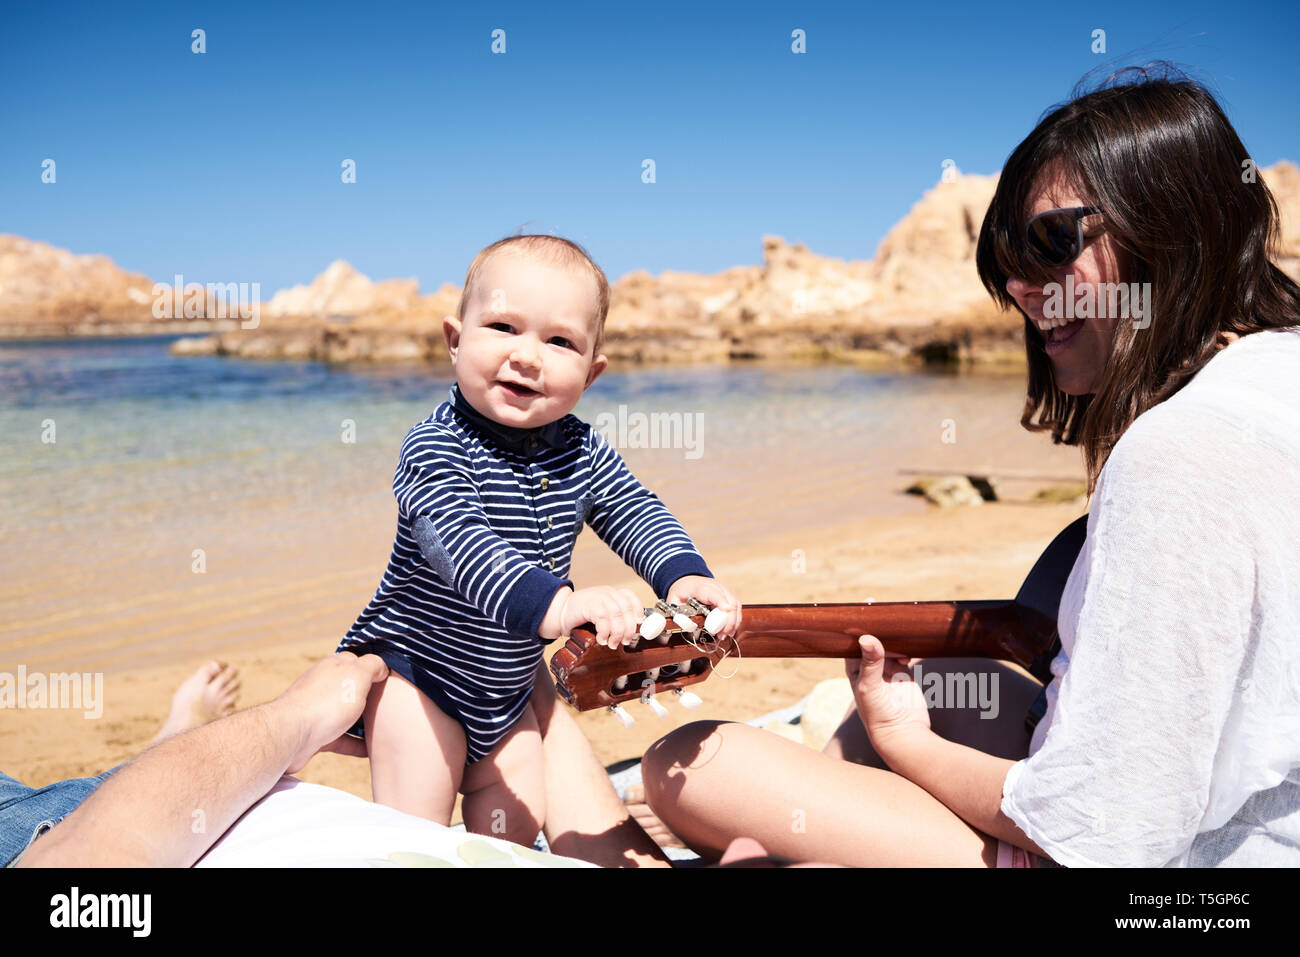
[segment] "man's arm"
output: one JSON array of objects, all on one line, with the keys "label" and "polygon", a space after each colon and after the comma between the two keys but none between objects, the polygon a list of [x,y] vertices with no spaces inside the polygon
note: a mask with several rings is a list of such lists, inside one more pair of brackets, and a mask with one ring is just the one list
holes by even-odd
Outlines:
[{"label": "man's arm", "polygon": [[387,677],[387,668],[377,656],[358,657],[345,652],[317,663],[280,696],[270,702],[170,738],[143,753],[111,777],[79,807],[28,850],[18,866],[82,867],[113,866],[187,867],[193,865],[243,813],[270,790],[284,773],[300,770],[318,750],[330,749],[361,714],[372,684]]}]

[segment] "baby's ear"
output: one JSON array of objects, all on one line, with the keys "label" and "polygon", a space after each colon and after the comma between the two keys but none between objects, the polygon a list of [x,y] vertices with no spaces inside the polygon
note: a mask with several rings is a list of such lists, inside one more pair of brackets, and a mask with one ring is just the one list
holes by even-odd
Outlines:
[{"label": "baby's ear", "polygon": [[454,316],[445,316],[443,320],[443,328],[444,336],[450,358],[454,362],[456,357],[462,325],[460,319]]},{"label": "baby's ear", "polygon": [[608,361],[606,356],[602,354],[594,358],[588,374],[584,390],[590,387],[608,365]]}]

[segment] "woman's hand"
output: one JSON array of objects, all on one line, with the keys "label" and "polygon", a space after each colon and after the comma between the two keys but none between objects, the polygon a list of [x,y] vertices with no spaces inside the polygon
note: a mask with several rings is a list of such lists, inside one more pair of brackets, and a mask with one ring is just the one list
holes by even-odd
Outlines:
[{"label": "woman's hand", "polygon": [[870,634],[859,638],[861,658],[846,660],[846,672],[853,690],[859,716],[876,750],[901,735],[930,730],[930,722],[922,690],[913,679],[910,669],[911,659],[887,658],[879,640]]}]

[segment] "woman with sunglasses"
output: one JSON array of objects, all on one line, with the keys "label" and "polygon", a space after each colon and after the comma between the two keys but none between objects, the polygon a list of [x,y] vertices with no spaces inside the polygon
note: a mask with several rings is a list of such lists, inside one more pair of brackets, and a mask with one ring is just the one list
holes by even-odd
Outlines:
[{"label": "woman with sunglasses", "polygon": [[998,670],[1002,709],[992,721],[973,709],[926,709],[920,689],[870,635],[849,670],[857,706],[822,755],[745,725],[703,722],[680,729],[652,746],[644,764],[648,801],[671,829],[708,857],[744,834],[780,857],[861,865],[1022,866],[1300,865],[1300,358],[1300,288],[1270,261],[1279,226],[1276,205],[1214,97],[1195,82],[1138,71],[1046,114],[1007,161],[978,239],[977,267],[992,297],[1023,316],[1029,367],[1023,426],[1082,449],[1092,495],[1087,539],[1060,600],[1060,645],[1046,689],[995,663],[927,661],[926,670]]}]

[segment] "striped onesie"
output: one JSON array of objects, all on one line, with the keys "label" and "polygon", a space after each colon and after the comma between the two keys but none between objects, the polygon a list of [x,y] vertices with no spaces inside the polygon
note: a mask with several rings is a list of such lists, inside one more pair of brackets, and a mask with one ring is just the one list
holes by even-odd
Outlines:
[{"label": "striped onesie", "polygon": [[537,634],[556,592],[567,584],[572,552],[584,521],[663,598],[675,581],[686,575],[713,577],[684,529],[654,493],[642,486],[600,434],[572,414],[537,429],[519,429],[496,423],[474,410],[453,385],[449,399],[406,435],[394,479],[399,518],[392,553],[377,592],[341,641],[338,651],[376,654],[464,727],[469,764],[489,754],[516,724],[528,702],[545,643]]}]

